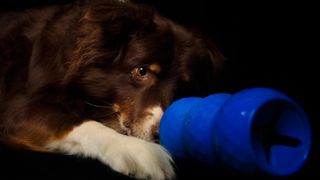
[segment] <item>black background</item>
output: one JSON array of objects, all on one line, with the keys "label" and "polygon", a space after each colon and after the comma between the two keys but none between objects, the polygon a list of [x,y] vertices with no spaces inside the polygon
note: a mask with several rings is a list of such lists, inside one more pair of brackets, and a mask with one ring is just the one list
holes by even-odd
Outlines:
[{"label": "black background", "polygon": [[[163,15],[172,19],[190,28],[197,29],[213,41],[226,57],[226,63],[217,90],[223,92],[233,93],[245,88],[256,87],[271,87],[284,92],[297,101],[305,110],[310,120],[313,130],[313,149],[306,166],[299,173],[287,179],[298,177],[320,177],[320,172],[319,114],[319,79],[318,52],[317,25],[320,21],[317,17],[315,4],[301,3],[258,2],[236,3],[204,0],[190,1],[178,0],[174,1],[164,0],[141,0],[137,2],[150,4]],[[0,146],[0,179],[59,179],[69,176],[75,179],[121,179],[125,177],[113,172],[98,161],[67,156],[44,154],[10,149],[4,146]],[[63,3],[68,1],[34,1],[28,0],[22,1],[12,0],[9,4],[2,1],[2,9],[22,9],[42,4]],[[214,176],[210,170],[206,170],[199,166],[192,166],[180,167],[179,178]]]}]

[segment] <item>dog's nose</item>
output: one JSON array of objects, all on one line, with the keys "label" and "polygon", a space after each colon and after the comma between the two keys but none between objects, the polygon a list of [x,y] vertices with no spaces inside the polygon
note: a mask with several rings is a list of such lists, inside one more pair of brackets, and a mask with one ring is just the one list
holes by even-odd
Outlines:
[{"label": "dog's nose", "polygon": [[156,143],[160,143],[160,138],[159,133],[153,135],[153,140],[152,141]]},{"label": "dog's nose", "polygon": [[158,122],[152,126],[151,133],[152,136],[155,141],[159,141],[159,127],[160,123]]}]

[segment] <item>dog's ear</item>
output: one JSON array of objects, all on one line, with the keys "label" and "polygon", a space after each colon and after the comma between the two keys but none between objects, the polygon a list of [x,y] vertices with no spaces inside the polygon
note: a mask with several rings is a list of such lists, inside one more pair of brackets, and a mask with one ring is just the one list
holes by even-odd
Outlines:
[{"label": "dog's ear", "polygon": [[181,75],[181,86],[184,93],[181,93],[187,96],[192,95],[204,96],[215,91],[215,84],[220,73],[222,69],[224,58],[216,46],[209,41],[205,37],[200,37],[191,42],[186,47],[185,51],[185,55],[180,58],[180,69],[182,70]]},{"label": "dog's ear", "polygon": [[98,24],[102,27],[103,35],[106,40],[106,45],[110,44],[113,47],[122,42],[128,39],[133,34],[137,32],[150,30],[155,27],[153,20],[154,14],[154,10],[150,7],[142,5],[138,6],[129,2],[124,3],[117,1],[105,1],[93,1],[83,19],[86,23]]}]

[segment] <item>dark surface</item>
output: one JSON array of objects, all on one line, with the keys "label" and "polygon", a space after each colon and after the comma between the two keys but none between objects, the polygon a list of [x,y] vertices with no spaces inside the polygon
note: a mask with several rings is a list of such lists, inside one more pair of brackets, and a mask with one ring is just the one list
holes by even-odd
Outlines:
[{"label": "dark surface", "polygon": [[[300,172],[292,177],[282,178],[287,179],[313,177],[320,177],[320,154],[319,131],[319,92],[319,66],[316,65],[319,60],[316,37],[316,26],[319,20],[316,15],[316,9],[314,4],[276,3],[235,3],[221,3],[217,1],[192,1],[146,0],[141,2],[147,3],[153,6],[162,14],[177,21],[186,26],[199,30],[213,41],[227,58],[225,69],[221,76],[217,91],[233,93],[245,88],[260,86],[274,88],[284,92],[297,101],[304,108],[311,122],[313,130],[313,140],[314,144],[312,152],[306,165]],[[53,155],[13,150],[0,145],[0,179],[63,179],[67,176],[76,179],[123,179],[124,177],[112,171],[97,161],[69,156]],[[221,176],[222,173],[216,173],[192,163],[178,163],[179,179],[198,178],[209,176]],[[14,0],[7,4],[3,4],[2,9],[21,9],[41,4],[64,3],[64,1],[21,1]],[[244,176],[228,172],[223,175]],[[276,179],[278,178],[262,176],[266,179]]]}]

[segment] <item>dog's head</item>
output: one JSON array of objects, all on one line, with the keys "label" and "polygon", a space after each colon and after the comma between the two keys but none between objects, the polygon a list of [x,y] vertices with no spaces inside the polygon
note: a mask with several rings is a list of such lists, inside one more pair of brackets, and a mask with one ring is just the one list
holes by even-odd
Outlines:
[{"label": "dog's head", "polygon": [[221,63],[221,56],[215,47],[201,36],[188,30],[161,16],[148,7],[126,3],[104,3],[91,3],[81,20],[77,42],[77,46],[69,65],[64,81],[70,88],[71,96],[77,97],[83,104],[83,114],[86,118],[98,120],[122,133],[148,140],[152,140],[157,134],[160,119],[164,109],[176,98],[191,95],[203,95],[211,91],[215,73]]}]

